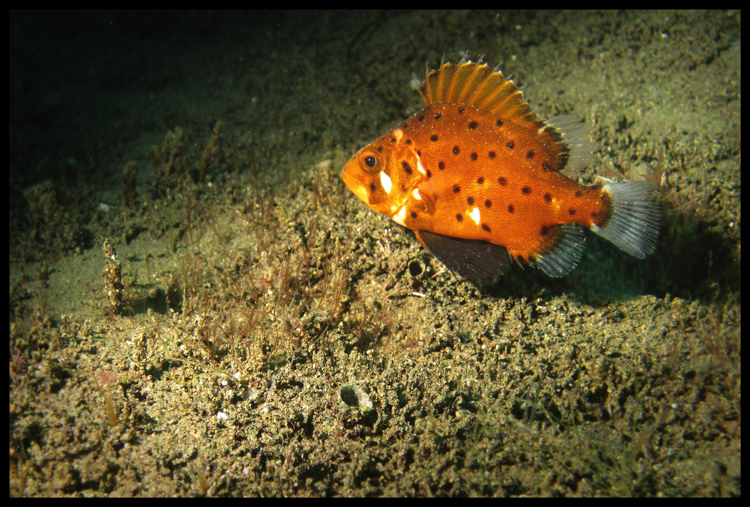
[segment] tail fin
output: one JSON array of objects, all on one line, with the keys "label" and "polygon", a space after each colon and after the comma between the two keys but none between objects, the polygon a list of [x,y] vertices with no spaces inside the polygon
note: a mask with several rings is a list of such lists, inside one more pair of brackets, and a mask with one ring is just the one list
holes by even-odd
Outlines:
[{"label": "tail fin", "polygon": [[604,184],[603,189],[608,192],[611,198],[611,209],[609,218],[601,228],[593,224],[591,230],[610,241],[629,254],[641,259],[654,252],[656,248],[660,221],[660,207],[656,200],[656,185],[650,181]]}]

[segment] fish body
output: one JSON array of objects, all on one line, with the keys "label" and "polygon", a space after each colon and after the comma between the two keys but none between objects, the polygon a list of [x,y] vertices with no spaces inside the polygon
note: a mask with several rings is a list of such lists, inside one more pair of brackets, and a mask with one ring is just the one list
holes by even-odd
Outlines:
[{"label": "fish body", "polygon": [[584,127],[563,116],[544,122],[536,117],[513,82],[487,66],[470,61],[457,64],[447,63],[429,73],[419,89],[426,107],[356,153],[340,173],[348,188],[372,209],[413,230],[420,241],[449,268],[472,280],[494,279],[505,271],[511,259],[536,265],[551,277],[567,276],[580,262],[585,240],[582,228],[588,228],[640,259],[656,250],[660,211],[655,199],[655,185],[647,181],[583,186],[559,172],[573,159],[582,160]]}]

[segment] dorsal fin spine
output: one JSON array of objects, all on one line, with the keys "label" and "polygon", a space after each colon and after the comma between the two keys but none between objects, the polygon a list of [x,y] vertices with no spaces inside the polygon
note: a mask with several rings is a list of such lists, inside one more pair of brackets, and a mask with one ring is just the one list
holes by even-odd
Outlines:
[{"label": "dorsal fin spine", "polygon": [[[448,99],[449,102],[459,102],[451,97],[456,97],[457,93],[456,86],[460,84],[460,80],[456,78],[462,68],[460,64],[459,66],[454,67],[450,80],[450,84],[446,92],[443,97]],[[460,94],[460,91],[457,92]]]},{"label": "dorsal fin spine", "polygon": [[[467,92],[467,86],[471,80],[471,76],[467,79],[463,79],[462,73],[466,67],[463,65],[460,65],[456,72],[453,80],[454,84],[454,88],[448,97],[454,98],[450,102],[459,103],[465,103],[464,97]],[[476,69],[477,68],[472,69],[472,74]]]},{"label": "dorsal fin spine", "polygon": [[[490,70],[485,66],[480,66],[476,65],[474,68],[470,76],[466,81],[461,98],[461,102],[474,104],[474,98],[479,90],[482,88],[483,84],[491,73],[486,72],[486,70]],[[475,82],[476,78],[480,80],[476,84]]]},{"label": "dorsal fin spine", "polygon": [[[483,88],[486,87],[489,91],[486,96],[477,106],[479,109],[490,110],[489,105],[501,92],[505,79],[500,73],[493,73],[487,78],[483,84]],[[494,80],[500,80],[496,85],[492,86]]]},{"label": "dorsal fin spine", "polygon": [[[453,64],[447,63],[442,65],[438,74],[438,82],[435,90],[433,96],[433,100],[441,101],[441,97],[445,96],[443,91],[446,84],[446,76],[447,72],[455,67]],[[448,85],[452,85],[452,80],[449,79]],[[452,72],[451,75],[452,78]]]}]

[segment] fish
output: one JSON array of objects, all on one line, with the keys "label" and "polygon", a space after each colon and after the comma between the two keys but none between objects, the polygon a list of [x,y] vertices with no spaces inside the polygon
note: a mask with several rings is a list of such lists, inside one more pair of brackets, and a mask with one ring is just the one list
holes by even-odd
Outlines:
[{"label": "fish", "polygon": [[643,259],[656,251],[661,216],[657,186],[651,181],[614,182],[585,186],[562,173],[563,168],[585,164],[590,151],[587,126],[573,117],[563,115],[544,120],[537,117],[514,82],[483,62],[442,63],[438,69],[429,71],[418,89],[425,107],[355,153],[341,170],[341,178],[353,194],[375,211],[412,230],[420,242],[450,270],[474,282],[492,282],[505,273],[512,262],[535,266],[551,277],[560,278],[570,274],[580,262],[585,247],[585,228],[590,230],[636,258]]}]

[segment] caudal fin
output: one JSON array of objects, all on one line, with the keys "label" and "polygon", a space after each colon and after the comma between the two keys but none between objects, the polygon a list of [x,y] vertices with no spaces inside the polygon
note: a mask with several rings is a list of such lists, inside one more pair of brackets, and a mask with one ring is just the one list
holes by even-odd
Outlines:
[{"label": "caudal fin", "polygon": [[642,259],[656,250],[661,214],[660,207],[656,200],[656,185],[648,181],[639,181],[623,183],[610,183],[603,185],[603,190],[610,194],[610,216],[601,228],[593,224],[591,230],[610,241],[629,254]]}]

